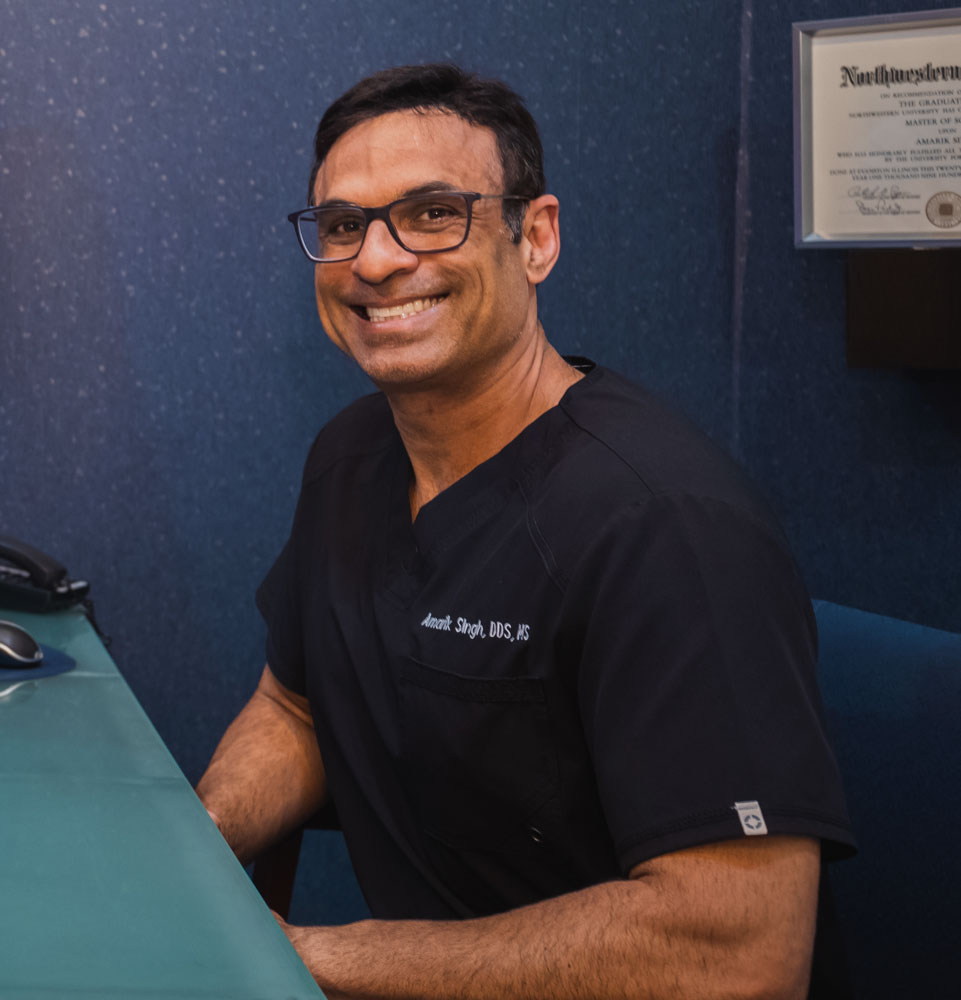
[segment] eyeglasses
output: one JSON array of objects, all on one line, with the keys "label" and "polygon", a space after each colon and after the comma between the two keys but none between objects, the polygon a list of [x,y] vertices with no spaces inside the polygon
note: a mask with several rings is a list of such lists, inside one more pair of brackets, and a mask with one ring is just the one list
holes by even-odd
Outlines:
[{"label": "eyeglasses", "polygon": [[401,198],[385,206],[370,208],[349,204],[310,207],[290,214],[288,218],[295,228],[302,250],[312,261],[326,263],[343,262],[354,258],[360,253],[369,225],[376,220],[383,221],[394,240],[406,251],[417,253],[437,253],[451,251],[463,245],[469,234],[474,204],[480,200],[493,199],[527,201],[523,196],[442,190]]}]

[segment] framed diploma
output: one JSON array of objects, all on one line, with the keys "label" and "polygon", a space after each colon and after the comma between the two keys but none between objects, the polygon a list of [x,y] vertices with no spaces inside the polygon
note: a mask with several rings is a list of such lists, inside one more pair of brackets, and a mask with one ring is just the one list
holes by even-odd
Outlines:
[{"label": "framed diploma", "polygon": [[931,246],[961,246],[961,7],[930,12],[794,24],[795,244],[802,247]]}]

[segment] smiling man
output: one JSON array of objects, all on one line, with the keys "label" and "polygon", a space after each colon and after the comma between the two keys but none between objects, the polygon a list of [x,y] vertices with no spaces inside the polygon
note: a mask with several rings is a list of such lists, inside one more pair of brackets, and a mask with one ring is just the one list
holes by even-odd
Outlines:
[{"label": "smiling man", "polygon": [[321,431],[308,457],[291,536],[257,594],[268,628],[268,665],[253,697],[223,739],[197,791],[237,855],[245,861],[333,800],[373,919],[341,927],[283,927],[328,996],[409,998],[602,997],[805,997],[810,977],[822,853],[843,853],[851,844],[837,771],[818,718],[813,615],[781,533],[736,467],[689,425],[631,383],[586,359],[564,359],[552,348],[538,319],[536,293],[559,253],[558,201],[546,192],[537,126],[512,90],[446,65],[393,69],[364,80],[332,105],[318,126],[308,208],[291,215],[303,251],[314,261],[317,304],[326,333],[381,390],[347,408]]}]

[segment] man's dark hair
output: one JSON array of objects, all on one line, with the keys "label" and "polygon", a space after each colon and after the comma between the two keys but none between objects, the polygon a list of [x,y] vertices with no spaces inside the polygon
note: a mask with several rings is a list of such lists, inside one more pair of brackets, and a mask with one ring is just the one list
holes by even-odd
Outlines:
[{"label": "man's dark hair", "polygon": [[[451,64],[429,64],[388,69],[365,78],[332,103],[321,120],[315,135],[314,156],[308,193],[308,204],[312,203],[314,186],[318,170],[335,142],[354,126],[387,113],[406,110],[425,111],[439,110],[457,115],[472,125],[490,128],[495,134],[504,177],[503,193],[533,199],[544,193],[546,185],[543,167],[543,151],[536,123],[518,95],[502,82],[479,77]],[[503,202],[503,216],[515,242],[519,242],[525,209],[524,202]]]}]

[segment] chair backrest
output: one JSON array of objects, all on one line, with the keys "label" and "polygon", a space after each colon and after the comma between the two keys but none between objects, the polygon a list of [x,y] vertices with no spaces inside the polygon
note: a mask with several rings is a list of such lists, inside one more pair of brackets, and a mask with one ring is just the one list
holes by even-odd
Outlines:
[{"label": "chair backrest", "polygon": [[858,856],[831,867],[830,875],[856,997],[872,1000],[961,997],[961,850],[961,635],[819,601],[814,603],[819,630],[821,688],[828,722],[844,778],[851,817],[859,844]]}]

